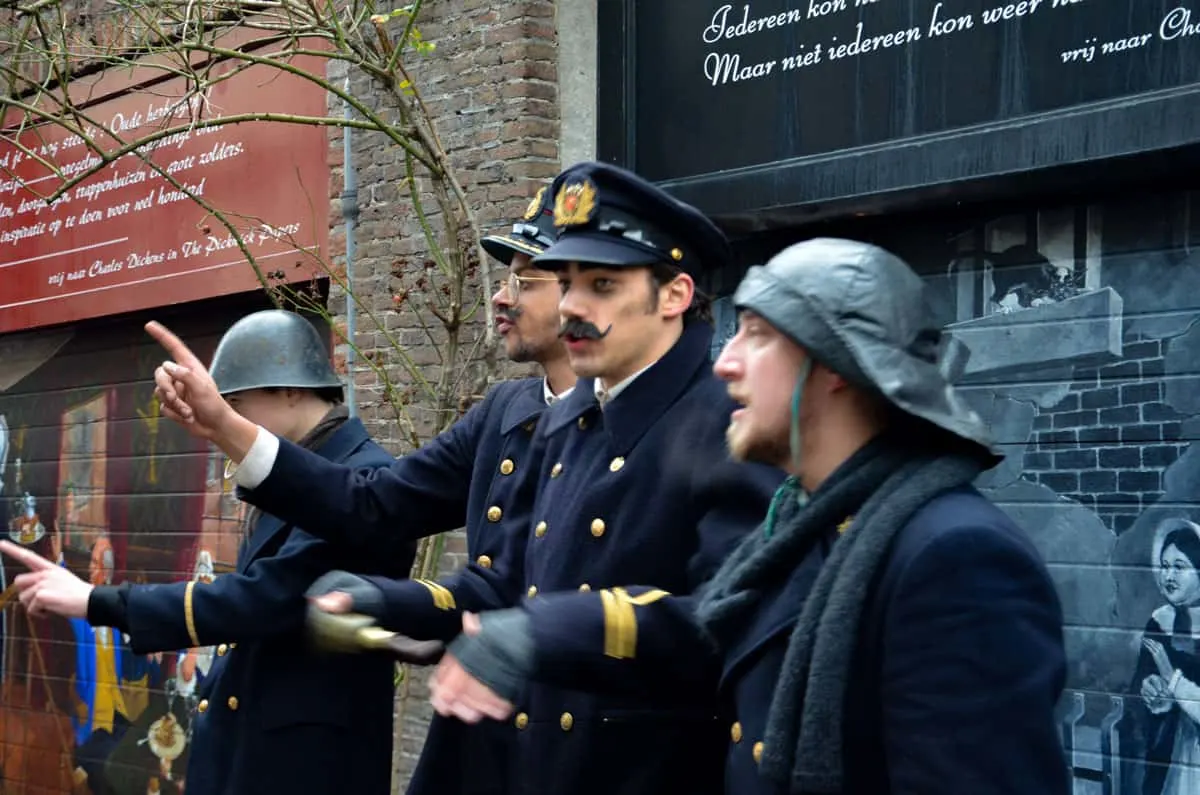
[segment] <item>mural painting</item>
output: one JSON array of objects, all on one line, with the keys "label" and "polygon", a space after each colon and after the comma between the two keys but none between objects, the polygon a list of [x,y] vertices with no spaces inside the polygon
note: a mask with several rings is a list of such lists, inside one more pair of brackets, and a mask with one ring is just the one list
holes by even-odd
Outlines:
[{"label": "mural painting", "polygon": [[[50,330],[0,336],[0,518],[9,538],[31,548],[97,583],[175,581],[190,578],[210,580],[233,568],[242,534],[242,508],[221,476],[222,456],[159,418],[151,377],[162,356],[141,329],[141,318],[91,323],[85,332]],[[121,633],[75,620],[28,618],[5,587],[19,571],[7,560],[0,562],[0,736],[0,791],[108,795],[140,795],[182,792],[197,688],[210,668],[215,649],[181,649],[171,654],[135,655]],[[198,343],[200,356],[210,355],[221,333],[239,316],[258,307],[217,307],[173,319]]]},{"label": "mural painting", "polygon": [[[942,215],[857,223],[816,233],[872,240],[905,258],[926,279],[931,308],[947,330],[942,363],[976,409],[988,420],[1007,457],[978,484],[1026,528],[1051,566],[1066,611],[1069,676],[1061,710],[1062,737],[1076,795],[1193,795],[1200,792],[1200,462],[1200,206],[1200,193],[1183,191],[1068,206],[1031,206],[1015,212]],[[750,261],[762,261],[793,239],[744,242]],[[715,306],[719,338],[731,335],[736,319],[727,297]],[[716,290],[730,292],[739,273],[715,277]]]}]

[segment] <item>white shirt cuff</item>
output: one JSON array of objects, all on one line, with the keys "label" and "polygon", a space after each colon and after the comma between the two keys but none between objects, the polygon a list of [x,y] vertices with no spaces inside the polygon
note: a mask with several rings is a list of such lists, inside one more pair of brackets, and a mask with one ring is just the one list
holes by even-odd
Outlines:
[{"label": "white shirt cuff", "polygon": [[243,460],[234,472],[233,479],[238,486],[247,489],[254,489],[266,479],[272,470],[279,448],[279,441],[277,437],[263,428],[259,426],[256,438]]}]

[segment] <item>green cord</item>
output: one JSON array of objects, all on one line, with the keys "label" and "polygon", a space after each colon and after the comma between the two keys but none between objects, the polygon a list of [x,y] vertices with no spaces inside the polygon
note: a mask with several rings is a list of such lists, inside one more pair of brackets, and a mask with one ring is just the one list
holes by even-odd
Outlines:
[{"label": "green cord", "polygon": [[799,481],[795,476],[788,476],[778,488],[772,498],[769,507],[763,530],[765,538],[769,540],[773,535],[778,516],[778,509],[788,497],[796,496],[798,500],[801,493]]},{"label": "green cord", "polygon": [[[801,437],[800,424],[800,408],[805,384],[811,369],[811,360],[806,359],[797,379],[791,402],[791,418],[789,432],[789,448],[793,465],[798,469],[800,458]],[[794,496],[802,507],[807,501],[807,494],[802,488],[796,475],[789,475],[773,495],[764,525],[764,537],[769,540],[773,536],[779,507],[787,497]]]}]

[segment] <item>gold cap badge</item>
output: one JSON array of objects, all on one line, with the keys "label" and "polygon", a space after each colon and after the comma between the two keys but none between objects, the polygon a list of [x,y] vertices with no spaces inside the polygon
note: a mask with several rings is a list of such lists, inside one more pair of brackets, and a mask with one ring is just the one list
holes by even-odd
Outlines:
[{"label": "gold cap badge", "polygon": [[544,185],[537,193],[530,202],[523,217],[524,221],[534,221],[540,215],[543,204],[544,198],[547,189]]},{"label": "gold cap badge", "polygon": [[583,181],[566,184],[559,191],[555,199],[554,216],[554,222],[556,226],[563,227],[587,224],[595,213],[596,188],[590,180],[584,179]]}]

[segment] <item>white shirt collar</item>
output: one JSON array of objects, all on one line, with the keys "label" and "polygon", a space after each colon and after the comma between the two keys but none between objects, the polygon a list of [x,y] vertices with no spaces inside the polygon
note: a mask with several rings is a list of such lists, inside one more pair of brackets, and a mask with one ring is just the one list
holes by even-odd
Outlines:
[{"label": "white shirt collar", "polygon": [[602,385],[601,379],[598,378],[594,380],[594,392],[602,408],[608,402],[612,401],[637,378],[657,362],[654,362],[641,369],[625,379],[606,390]]},{"label": "white shirt collar", "polygon": [[545,403],[549,406],[566,398],[574,390],[574,384],[562,392],[556,395],[551,389],[547,378],[543,378],[543,395]]}]

